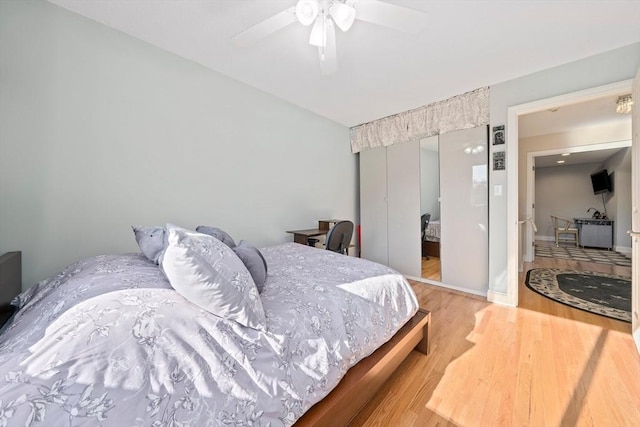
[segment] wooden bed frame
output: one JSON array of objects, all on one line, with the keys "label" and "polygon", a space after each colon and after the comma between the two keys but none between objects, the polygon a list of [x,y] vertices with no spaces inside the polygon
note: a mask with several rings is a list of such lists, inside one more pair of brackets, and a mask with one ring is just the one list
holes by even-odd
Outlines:
[{"label": "wooden bed frame", "polygon": [[411,319],[386,343],[368,357],[362,360],[350,369],[333,391],[310,409],[295,423],[296,427],[346,426],[367,403],[384,383],[414,349],[426,355],[429,353],[430,312],[420,308],[416,315]]}]

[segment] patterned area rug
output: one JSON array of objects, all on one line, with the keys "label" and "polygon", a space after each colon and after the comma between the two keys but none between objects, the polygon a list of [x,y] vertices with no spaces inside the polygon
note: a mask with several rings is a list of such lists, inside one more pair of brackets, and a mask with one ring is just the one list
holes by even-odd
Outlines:
[{"label": "patterned area rug", "polygon": [[543,246],[535,245],[535,256],[568,259],[576,261],[582,261],[617,265],[624,266],[631,266],[631,258],[624,254],[618,252],[606,250],[581,248],[572,246],[559,247],[551,246]]},{"label": "patterned area rug", "polygon": [[631,282],[629,278],[599,273],[560,269],[533,269],[528,271],[525,283],[532,290],[544,296],[564,304],[586,311],[631,323]]}]

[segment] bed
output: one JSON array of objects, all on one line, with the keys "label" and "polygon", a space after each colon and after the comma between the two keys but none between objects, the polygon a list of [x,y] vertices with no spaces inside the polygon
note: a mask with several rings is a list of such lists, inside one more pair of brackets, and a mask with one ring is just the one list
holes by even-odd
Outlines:
[{"label": "bed", "polygon": [[289,243],[261,249],[270,271],[260,297],[266,318],[265,330],[255,330],[218,317],[190,303],[172,288],[163,271],[141,254],[111,255],[83,259],[19,295],[13,302],[20,308],[0,337],[0,422],[19,425],[152,425],[156,426],[204,425],[346,425],[414,348],[428,354],[429,313],[419,309],[415,295],[404,278],[383,265],[294,243]]},{"label": "bed", "polygon": [[441,233],[440,220],[434,220],[429,222],[426,232],[425,232],[427,240],[439,240],[441,235]]}]

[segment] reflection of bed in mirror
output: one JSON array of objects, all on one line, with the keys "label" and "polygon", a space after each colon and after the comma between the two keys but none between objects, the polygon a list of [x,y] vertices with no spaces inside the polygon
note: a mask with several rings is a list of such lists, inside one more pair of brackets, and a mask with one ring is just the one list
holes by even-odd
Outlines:
[{"label": "reflection of bed in mirror", "polygon": [[440,243],[439,244],[441,215],[440,204],[440,189],[439,135],[420,140],[420,181],[421,213],[430,213],[430,220],[426,229],[422,230],[421,253],[421,279],[439,282],[441,278]]},{"label": "reflection of bed in mirror", "polygon": [[430,241],[440,240],[440,220],[431,220],[428,225],[427,227],[426,234],[426,240],[432,240]]}]

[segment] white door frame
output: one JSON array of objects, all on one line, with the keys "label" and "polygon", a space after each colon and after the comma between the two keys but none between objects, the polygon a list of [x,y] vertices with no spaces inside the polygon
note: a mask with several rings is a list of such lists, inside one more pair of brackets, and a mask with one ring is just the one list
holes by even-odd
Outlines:
[{"label": "white door frame", "polygon": [[632,149],[632,229],[630,233],[632,237],[632,335],[636,345],[638,352],[640,352],[640,195],[640,114],[639,105],[637,100],[640,99],[640,67],[637,72],[633,86],[632,95],[636,100],[636,104],[632,111],[632,140],[633,144]]},{"label": "white door frame", "polygon": [[[556,155],[564,153],[575,153],[620,148],[631,147],[632,143],[630,139],[621,141],[610,142],[579,146],[563,147],[553,149],[531,152],[527,152],[527,172],[526,217],[531,219],[535,222],[533,205],[535,202],[535,183],[533,167],[535,163],[535,158],[543,156]],[[526,227],[527,231],[525,235],[525,247],[524,262],[532,262],[534,259],[533,242],[535,238],[532,227]]]},{"label": "white door frame", "polygon": [[518,209],[518,117],[523,115],[572,104],[594,100],[605,96],[614,95],[624,91],[631,92],[633,79],[627,80],[558,96],[513,106],[507,108],[507,136],[506,147],[507,157],[506,161],[507,167],[507,280],[507,294],[506,299],[503,303],[513,306],[518,306],[518,268],[519,264]]}]

